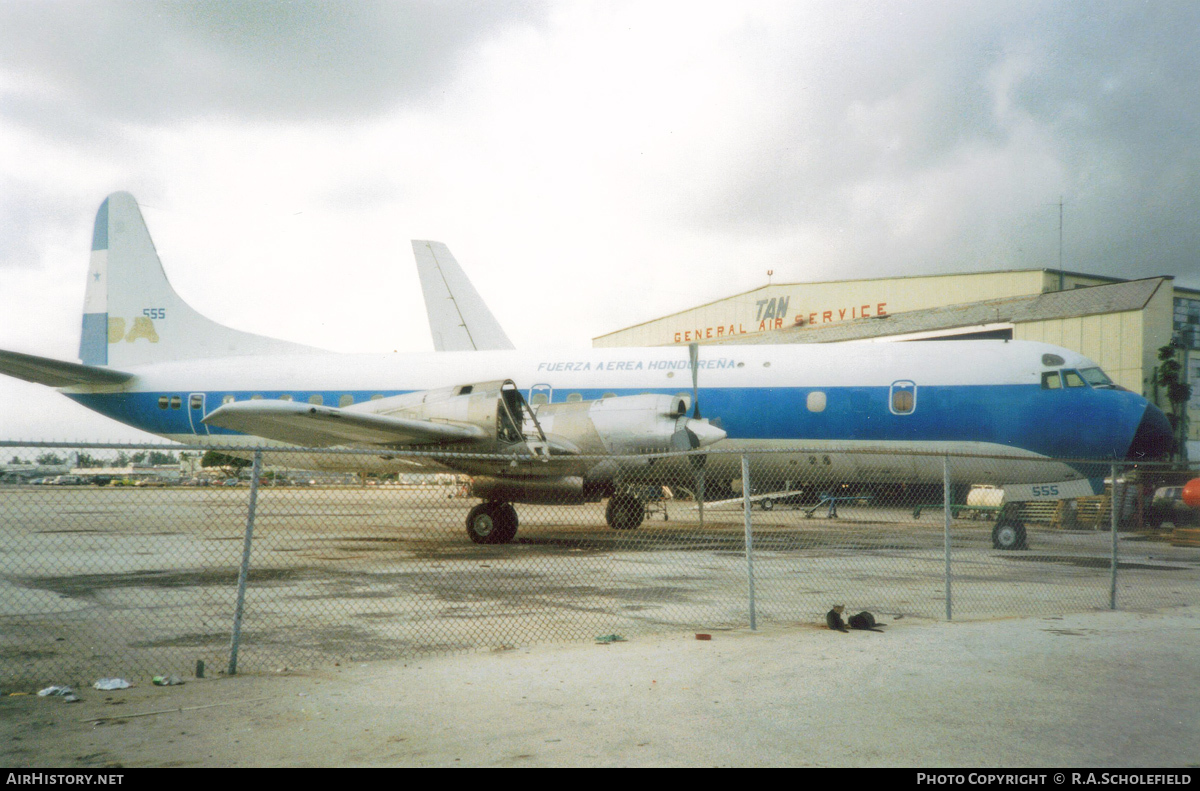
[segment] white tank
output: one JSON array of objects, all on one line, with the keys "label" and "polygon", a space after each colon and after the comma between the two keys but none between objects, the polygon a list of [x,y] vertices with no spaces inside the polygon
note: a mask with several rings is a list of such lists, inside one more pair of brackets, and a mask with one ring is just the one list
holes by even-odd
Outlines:
[{"label": "white tank", "polygon": [[988,485],[977,485],[972,487],[968,494],[967,501],[967,505],[972,506],[983,506],[998,507],[1002,505],[1004,494],[1004,489]]}]

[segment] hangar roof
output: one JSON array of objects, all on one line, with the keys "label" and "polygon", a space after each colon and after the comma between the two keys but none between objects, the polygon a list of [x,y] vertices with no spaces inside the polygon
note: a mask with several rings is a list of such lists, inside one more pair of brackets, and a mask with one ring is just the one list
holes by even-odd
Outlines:
[{"label": "hangar roof", "polygon": [[1172,277],[1158,277],[1047,293],[952,305],[834,323],[822,326],[799,326],[706,342],[713,344],[736,344],[821,343],[867,339],[916,333],[1070,318],[1143,310],[1159,288],[1172,288]]},{"label": "hangar roof", "polygon": [[935,273],[823,281],[795,281],[767,283],[748,290],[685,309],[596,336],[597,339],[617,335],[639,327],[686,314],[773,288],[798,287],[876,282],[882,280],[892,281],[913,280],[932,280],[940,278],[958,278],[967,275],[995,275],[1041,273],[1049,273],[1103,282],[1128,282],[1114,277],[1064,270],[1050,269],[1026,268],[1015,269],[989,270],[969,273],[955,272]]}]

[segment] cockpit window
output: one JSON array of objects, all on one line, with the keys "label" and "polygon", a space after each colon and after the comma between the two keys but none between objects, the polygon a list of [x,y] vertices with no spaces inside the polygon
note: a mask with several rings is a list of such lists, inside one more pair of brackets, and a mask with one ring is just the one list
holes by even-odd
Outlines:
[{"label": "cockpit window", "polygon": [[1042,389],[1060,389],[1062,385],[1058,371],[1051,371],[1042,373],[1042,382],[1041,380]]},{"label": "cockpit window", "polygon": [[1063,371],[1063,377],[1066,387],[1071,388],[1087,387],[1084,380],[1080,375],[1078,371],[1072,370]]},{"label": "cockpit window", "polygon": [[1113,381],[1098,367],[1081,369],[1079,373],[1087,383],[1095,387],[1115,387]]}]

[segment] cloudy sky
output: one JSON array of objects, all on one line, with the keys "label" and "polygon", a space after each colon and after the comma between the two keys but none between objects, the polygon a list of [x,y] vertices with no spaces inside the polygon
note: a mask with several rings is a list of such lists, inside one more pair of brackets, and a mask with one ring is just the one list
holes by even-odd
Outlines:
[{"label": "cloudy sky", "polygon": [[[106,193],[126,189],[137,197],[173,286],[198,310],[230,326],[340,351],[427,351],[431,347],[409,239],[447,242],[518,347],[587,346],[596,335],[763,284],[770,268],[776,282],[1058,266],[1059,199],[1065,203],[1065,268],[1124,277],[1175,275],[1181,284],[1200,287],[1199,152],[1197,2],[812,1],[764,2],[109,2],[0,0],[0,348],[75,360],[92,221]],[[130,439],[141,435],[76,407],[47,389],[0,379],[0,438]]]}]

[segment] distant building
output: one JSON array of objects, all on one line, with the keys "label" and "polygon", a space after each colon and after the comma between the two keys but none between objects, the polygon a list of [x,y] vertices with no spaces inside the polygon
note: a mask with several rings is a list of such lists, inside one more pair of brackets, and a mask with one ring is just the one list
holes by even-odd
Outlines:
[{"label": "distant building", "polygon": [[146,464],[130,464],[124,466],[102,467],[75,467],[70,470],[72,475],[88,478],[102,477],[114,480],[145,481],[152,481],[164,483],[178,483],[181,479],[181,470],[179,464],[150,465]]}]

